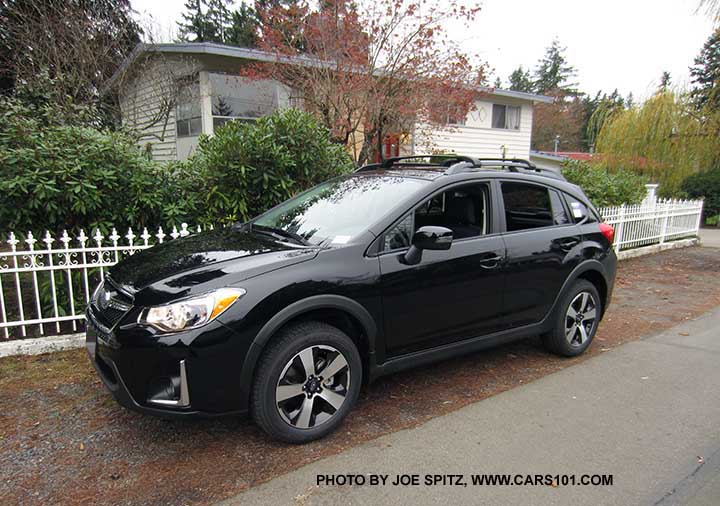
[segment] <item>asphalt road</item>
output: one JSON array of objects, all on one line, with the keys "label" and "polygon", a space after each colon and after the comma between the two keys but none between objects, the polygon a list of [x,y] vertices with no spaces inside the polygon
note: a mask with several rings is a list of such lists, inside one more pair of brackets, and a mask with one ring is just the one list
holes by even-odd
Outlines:
[{"label": "asphalt road", "polygon": [[[648,338],[625,345],[564,370],[432,420],[416,428],[393,433],[293,471],[220,503],[224,506],[277,504],[318,505],[528,504],[617,505],[720,505],[720,308],[693,321]],[[469,475],[478,473],[555,474],[613,474],[613,486],[472,486]],[[465,486],[390,486],[316,486],[317,475],[358,474],[387,474],[389,481],[399,474],[418,474],[422,484],[426,474],[463,474]]]}]

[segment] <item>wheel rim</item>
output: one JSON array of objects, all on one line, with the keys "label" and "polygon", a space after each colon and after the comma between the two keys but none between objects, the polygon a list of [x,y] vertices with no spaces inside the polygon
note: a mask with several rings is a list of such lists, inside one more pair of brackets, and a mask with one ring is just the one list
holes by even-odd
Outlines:
[{"label": "wheel rim", "polygon": [[275,398],[277,409],[284,421],[293,427],[300,429],[310,429],[328,422],[340,409],[345,402],[350,386],[350,369],[346,357],[334,347],[325,345],[314,345],[301,350],[290,359],[281,373],[276,387]]},{"label": "wheel rim", "polygon": [[575,346],[581,346],[592,337],[593,332],[597,317],[597,303],[592,293],[588,292],[580,292],[572,301],[567,309],[565,321],[565,336],[570,345]]}]

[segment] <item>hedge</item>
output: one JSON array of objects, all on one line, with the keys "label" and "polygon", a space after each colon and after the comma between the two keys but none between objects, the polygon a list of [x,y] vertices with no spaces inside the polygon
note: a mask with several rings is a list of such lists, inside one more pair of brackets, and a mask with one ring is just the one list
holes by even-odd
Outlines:
[{"label": "hedge", "polygon": [[647,194],[646,183],[648,182],[647,178],[630,171],[621,169],[614,171],[610,171],[599,165],[578,161],[567,161],[562,171],[563,174],[568,181],[581,187],[596,207],[617,206],[623,204],[639,204]]},{"label": "hedge", "polygon": [[161,163],[151,161],[127,133],[98,130],[86,125],[68,125],[67,121],[53,122],[51,110],[38,114],[37,108],[12,98],[0,99],[0,195],[0,233],[50,230],[55,231],[100,228],[105,234],[111,226],[151,227],[176,225],[184,221],[194,224],[218,224],[247,219],[301,191],[326,179],[352,170],[353,163],[345,148],[330,141],[330,133],[309,114],[293,109],[281,111],[252,123],[231,122],[220,128],[214,137],[201,137],[197,153],[185,162]]}]

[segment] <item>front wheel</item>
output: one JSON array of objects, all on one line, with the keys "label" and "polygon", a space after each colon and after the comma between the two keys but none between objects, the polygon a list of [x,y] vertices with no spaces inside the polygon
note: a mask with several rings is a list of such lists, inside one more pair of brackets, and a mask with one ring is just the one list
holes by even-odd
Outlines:
[{"label": "front wheel", "polygon": [[565,294],[560,302],[555,318],[555,324],[553,329],[542,336],[543,343],[547,349],[559,355],[571,357],[584,353],[591,343],[597,330],[602,309],[600,296],[595,286],[587,280],[578,280],[569,291]]},{"label": "front wheel", "polygon": [[252,412],[256,423],[273,438],[292,443],[304,443],[325,436],[336,428],[354,405],[358,397],[362,380],[362,368],[359,352],[351,339],[337,328],[320,322],[307,322],[287,327],[272,342],[261,358],[253,387]]}]

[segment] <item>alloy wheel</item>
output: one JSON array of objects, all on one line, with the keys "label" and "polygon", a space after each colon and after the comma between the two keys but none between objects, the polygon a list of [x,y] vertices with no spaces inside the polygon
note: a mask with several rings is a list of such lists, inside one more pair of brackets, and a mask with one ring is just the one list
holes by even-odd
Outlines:
[{"label": "alloy wheel", "polygon": [[332,346],[324,345],[313,345],[302,350],[293,356],[285,366],[281,373],[276,387],[275,400],[279,413],[286,423],[298,429],[310,429],[325,423],[335,415],[344,403],[350,387],[350,371],[347,360],[341,352]]},{"label": "alloy wheel", "polygon": [[570,345],[575,346],[582,346],[592,335],[593,328],[596,322],[597,314],[597,304],[592,293],[582,291],[572,301],[567,309],[565,321],[565,336]]}]

